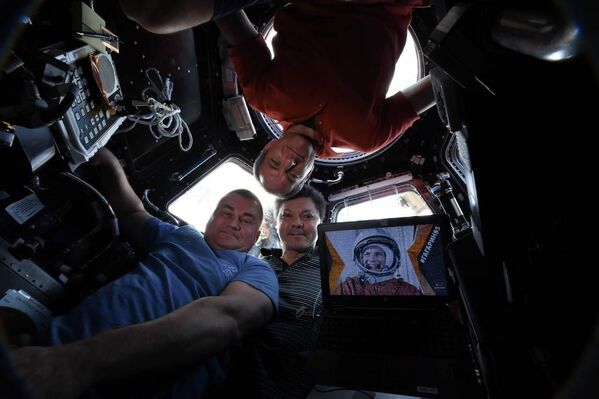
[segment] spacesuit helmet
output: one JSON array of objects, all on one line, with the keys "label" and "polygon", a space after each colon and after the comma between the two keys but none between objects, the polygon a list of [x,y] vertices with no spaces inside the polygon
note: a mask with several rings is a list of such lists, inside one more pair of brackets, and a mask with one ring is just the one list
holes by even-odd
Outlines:
[{"label": "spacesuit helmet", "polygon": [[354,262],[361,271],[367,274],[380,277],[389,275],[395,273],[400,263],[400,256],[397,242],[392,238],[383,230],[378,229],[376,232],[362,232],[356,239],[354,245]]}]

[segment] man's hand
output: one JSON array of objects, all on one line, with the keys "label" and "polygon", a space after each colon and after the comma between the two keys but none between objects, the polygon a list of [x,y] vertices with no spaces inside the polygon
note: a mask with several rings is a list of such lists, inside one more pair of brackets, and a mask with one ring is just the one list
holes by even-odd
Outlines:
[{"label": "man's hand", "polygon": [[174,367],[196,365],[210,356],[220,353],[249,332],[261,327],[271,319],[274,311],[272,302],[265,294],[242,282],[234,281],[227,286],[221,295],[198,299],[166,315],[151,321],[106,331],[80,341],[54,347],[24,347],[11,352],[15,366],[30,385],[36,399],[66,399],[77,398],[89,388],[102,382],[118,380],[127,376],[143,374],[150,371],[168,370]]},{"label": "man's hand", "polygon": [[227,43],[232,46],[236,46],[244,43],[256,37],[258,33],[243,10],[241,10],[223,17],[215,21]]},{"label": "man's hand", "polygon": [[58,398],[62,399],[77,398],[85,391],[87,382],[84,365],[78,364],[79,355],[75,346],[63,347],[25,347],[15,350],[10,353],[17,370],[24,378],[35,398],[46,399]]},{"label": "man's hand", "polygon": [[428,75],[402,91],[411,103],[415,110],[419,115],[436,104],[430,75]]},{"label": "man's hand", "polygon": [[214,0],[120,0],[121,7],[125,15],[140,25],[145,29],[151,32],[161,34],[173,33],[196,26],[209,21],[213,17],[214,11]]},{"label": "man's hand", "polygon": [[96,166],[105,166],[120,165],[120,163],[116,157],[112,152],[107,149],[103,147],[99,149],[96,153],[89,161],[91,165]]}]

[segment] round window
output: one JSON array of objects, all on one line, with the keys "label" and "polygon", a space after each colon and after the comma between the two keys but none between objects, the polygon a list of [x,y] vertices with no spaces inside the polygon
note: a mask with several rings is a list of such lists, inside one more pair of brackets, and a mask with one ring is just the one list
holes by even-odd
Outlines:
[{"label": "round window", "polygon": [[[413,84],[423,77],[424,66],[422,56],[422,50],[415,34],[411,27],[409,27],[406,43],[403,51],[395,67],[395,72],[387,93],[386,97],[390,97],[399,91]],[[372,153],[366,153],[339,148],[332,148],[337,152],[344,155],[333,158],[326,158],[316,157],[316,163],[323,165],[336,165],[357,163],[376,156],[380,154],[395,143],[401,136],[384,147]],[[274,138],[279,138],[282,133],[282,128],[276,120],[257,111],[258,119],[268,133]],[[273,19],[261,30],[273,58],[273,53],[272,42],[277,33],[273,27]]]}]

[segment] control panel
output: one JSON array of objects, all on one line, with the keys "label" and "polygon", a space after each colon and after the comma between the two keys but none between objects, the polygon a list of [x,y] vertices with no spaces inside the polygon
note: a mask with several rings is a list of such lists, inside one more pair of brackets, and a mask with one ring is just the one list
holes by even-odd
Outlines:
[{"label": "control panel", "polygon": [[63,138],[69,157],[69,164],[73,170],[80,164],[89,160],[99,148],[103,147],[117,130],[125,119],[125,117],[116,116],[116,103],[122,99],[122,93],[112,58],[109,54],[97,53],[91,46],[84,46],[75,50],[54,55],[56,59],[72,66],[71,83],[77,84],[78,92],[74,102],[63,118],[57,124],[59,133]]}]

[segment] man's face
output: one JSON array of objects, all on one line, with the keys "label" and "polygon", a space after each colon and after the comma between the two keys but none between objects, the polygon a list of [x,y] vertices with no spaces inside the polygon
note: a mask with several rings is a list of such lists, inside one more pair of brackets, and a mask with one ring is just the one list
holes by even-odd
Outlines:
[{"label": "man's face", "polygon": [[205,238],[212,249],[223,249],[234,250],[242,252],[247,252],[257,240],[259,233],[259,229],[261,222],[261,218],[259,210],[254,201],[237,194],[229,194],[222,198],[212,215],[206,227]]},{"label": "man's face", "polygon": [[300,253],[308,251],[314,247],[317,239],[317,226],[320,222],[320,218],[314,202],[309,198],[297,198],[283,203],[277,216],[277,232],[282,242],[283,250],[286,251],[292,250]]},{"label": "man's face", "polygon": [[367,269],[376,271],[380,271],[384,268],[386,260],[386,256],[385,252],[381,246],[375,245],[368,245],[364,250],[362,258],[362,262],[363,266]]},{"label": "man's face", "polygon": [[295,132],[297,126],[291,126],[280,139],[271,141],[264,149],[265,153],[264,159],[258,167],[258,173],[262,184],[266,191],[278,195],[283,195],[289,193],[295,188],[304,183],[312,171],[314,165],[315,153],[314,147],[312,143],[302,135]]}]

